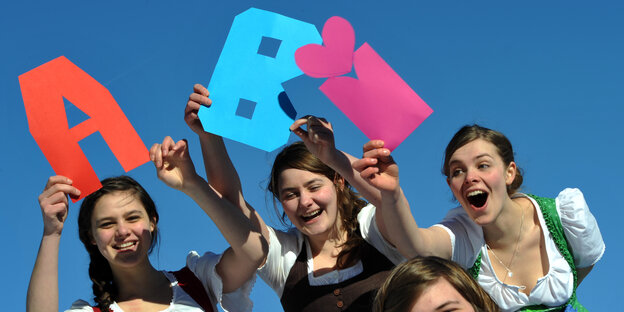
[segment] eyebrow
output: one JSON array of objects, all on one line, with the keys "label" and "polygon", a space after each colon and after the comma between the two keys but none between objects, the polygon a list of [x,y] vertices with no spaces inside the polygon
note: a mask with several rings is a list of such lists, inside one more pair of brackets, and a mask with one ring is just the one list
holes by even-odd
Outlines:
[{"label": "eyebrow", "polygon": [[[494,158],[488,153],[483,153],[478,155],[473,159],[477,159],[485,157]],[[449,163],[449,167],[454,164],[459,163],[461,163],[462,162],[456,159],[452,159]]]},{"label": "eyebrow", "polygon": [[[314,178],[304,183],[303,186],[307,187],[312,184],[319,182],[323,182],[324,181],[320,178]],[[284,193],[283,192],[296,189],[295,187],[286,187],[281,189],[280,190],[280,194]]]},{"label": "eyebrow", "polygon": [[435,310],[439,310],[442,309],[451,304],[459,304],[459,301],[455,300],[451,300],[447,301],[443,303],[437,307],[436,306]]},{"label": "eyebrow", "polygon": [[[107,216],[96,220],[96,224],[100,224],[101,222],[111,220],[115,217]],[[126,217],[135,213],[142,214],[141,210],[137,209],[135,209],[128,212],[127,212],[122,216]]]}]

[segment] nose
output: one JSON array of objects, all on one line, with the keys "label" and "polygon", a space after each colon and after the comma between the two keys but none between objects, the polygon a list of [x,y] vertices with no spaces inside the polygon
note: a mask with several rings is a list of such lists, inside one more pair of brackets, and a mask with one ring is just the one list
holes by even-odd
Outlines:
[{"label": "nose", "polygon": [[129,235],[130,231],[128,227],[124,222],[120,222],[117,227],[116,234],[119,237],[125,237]]},{"label": "nose", "polygon": [[476,171],[477,170],[472,170],[468,169],[466,173],[464,184],[471,184],[479,181],[480,178],[479,177]]},{"label": "nose", "polygon": [[302,207],[308,207],[312,205],[313,201],[312,197],[310,193],[303,191],[305,192],[301,192],[299,200],[299,205]]}]

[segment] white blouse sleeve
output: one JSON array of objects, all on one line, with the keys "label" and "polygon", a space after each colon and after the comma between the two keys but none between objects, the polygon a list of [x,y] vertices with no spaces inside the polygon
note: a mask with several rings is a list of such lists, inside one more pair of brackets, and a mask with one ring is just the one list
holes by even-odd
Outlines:
[{"label": "white blouse sleeve", "polygon": [[605,250],[605,245],[597,223],[595,218],[589,210],[583,195],[579,189],[572,188],[568,188],[559,193],[556,199],[556,205],[566,237],[574,255],[575,265],[579,268],[584,268],[594,265],[602,256]]},{"label": "white blouse sleeve", "polygon": [[222,280],[216,271],[216,265],[220,262],[222,254],[216,254],[208,252],[201,256],[195,251],[191,251],[187,257],[187,267],[196,275],[203,285],[213,302],[218,302],[224,311],[252,311],[252,302],[250,298],[250,293],[255,281],[255,275],[241,287],[234,291],[226,294],[222,293],[223,287]]},{"label": "white blouse sleeve", "polygon": [[71,307],[68,309],[64,311],[66,312],[93,312],[93,309],[91,305],[87,302],[83,300],[76,300],[78,301],[73,302]]},{"label": "white blouse sleeve", "polygon": [[285,283],[292,267],[294,265],[303,245],[303,236],[297,229],[292,229],[288,232],[276,231],[271,227],[268,227],[269,233],[269,249],[266,261],[264,265],[258,269],[257,273],[277,294],[280,299],[284,289]]},{"label": "white blouse sleeve", "polygon": [[396,265],[406,260],[395,247],[394,247],[383,237],[378,228],[375,215],[376,207],[369,203],[368,205],[362,208],[357,217],[360,227],[360,231],[364,239],[392,262]]},{"label": "white blouse sleeve", "polygon": [[479,254],[481,248],[485,243],[483,237],[483,233],[482,228],[473,221],[467,214],[461,206],[449,211],[442,221],[434,226],[438,226],[446,230],[450,237],[452,248],[452,261],[459,263],[465,269],[472,267]]}]

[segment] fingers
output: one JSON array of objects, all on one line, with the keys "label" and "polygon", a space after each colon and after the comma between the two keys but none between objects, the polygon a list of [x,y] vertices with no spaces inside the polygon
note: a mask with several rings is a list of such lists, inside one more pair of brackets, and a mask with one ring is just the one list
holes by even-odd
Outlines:
[{"label": "fingers", "polygon": [[369,142],[365,143],[363,147],[363,151],[364,153],[369,150],[381,148],[385,147],[384,146],[384,141],[380,140],[370,140]]},{"label": "fingers", "polygon": [[175,144],[172,149],[173,152],[183,152],[187,151],[188,147],[188,143],[186,139],[182,139],[175,143]]},{"label": "fingers", "polygon": [[61,223],[65,220],[69,203],[68,199],[68,195],[76,198],[79,197],[81,192],[78,189],[71,185],[73,183],[71,179],[63,176],[54,176],[49,178],[43,191],[38,198],[40,206],[44,215],[48,218],[57,218]]},{"label": "fingers", "polygon": [[209,95],[209,91],[203,85],[199,84],[195,84],[193,90],[194,88],[194,92],[205,96],[208,97]]},{"label": "fingers", "polygon": [[374,167],[378,164],[378,159],[374,158],[364,158],[354,161],[352,164],[353,169],[361,173],[365,170],[370,167]]},{"label": "fingers", "polygon": [[150,149],[149,153],[150,155],[150,159],[158,170],[161,168],[163,163],[162,156],[162,151],[161,144],[157,143],[154,143]]},{"label": "fingers", "polygon": [[173,150],[175,145],[175,143],[173,139],[169,136],[166,136],[163,140],[162,145],[161,143],[162,156],[163,158],[167,156],[169,153],[169,151]]},{"label": "fingers", "polygon": [[[288,128],[301,138],[304,142],[311,141],[314,143],[327,142],[333,142],[333,130],[330,122],[328,122],[325,118],[321,118],[310,115],[307,115],[297,120]],[[300,128],[305,124],[307,131]]]},{"label": "fingers", "polygon": [[58,176],[53,176],[49,178],[44,189],[44,190],[40,196],[40,202],[42,198],[48,197],[55,193],[60,192],[65,193],[69,195],[76,196],[80,196],[80,191],[76,188],[72,186],[73,181],[68,178],[63,176],[57,175]]},{"label": "fingers", "polygon": [[212,100],[207,96],[200,94],[196,93],[192,93],[189,97],[189,100],[187,104],[192,104],[192,103],[206,106],[210,106],[212,104]]}]

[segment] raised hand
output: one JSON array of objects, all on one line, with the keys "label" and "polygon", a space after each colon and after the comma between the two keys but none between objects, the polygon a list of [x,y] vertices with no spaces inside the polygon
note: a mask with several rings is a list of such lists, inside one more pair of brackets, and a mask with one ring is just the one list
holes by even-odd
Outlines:
[{"label": "raised hand", "polygon": [[199,84],[194,84],[194,92],[190,94],[185,110],[185,114],[184,118],[187,124],[191,129],[191,130],[200,135],[205,133],[202,124],[198,117],[198,111],[202,105],[208,107],[212,104],[212,100],[208,98],[209,92],[203,85]]},{"label": "raised hand", "polygon": [[[305,144],[309,151],[322,161],[327,164],[331,163],[332,157],[336,157],[336,151],[333,130],[330,122],[324,119],[309,115],[297,120],[290,126],[290,130],[300,137]],[[306,125],[306,130],[300,128],[304,125]]]},{"label": "raised hand", "polygon": [[155,143],[150,149],[150,158],[156,168],[158,178],[171,187],[180,190],[184,190],[189,184],[197,181],[197,179],[201,179],[197,174],[193,163],[190,157],[186,140],[181,140],[175,143],[172,138],[167,135],[161,144]]},{"label": "raised hand", "polygon": [[398,166],[394,161],[388,149],[384,147],[384,142],[380,140],[372,140],[363,145],[363,158],[357,160],[352,163],[353,168],[360,173],[361,177],[373,186],[383,192],[392,192],[396,191],[400,188],[399,183],[399,173]]},{"label": "raised hand", "polygon": [[68,196],[77,197],[80,195],[80,191],[76,188],[72,186],[72,180],[63,176],[53,176],[49,178],[43,191],[38,198],[43,217],[44,227],[44,236],[46,235],[55,234],[60,235],[62,231],[64,224],[68,214]]}]

